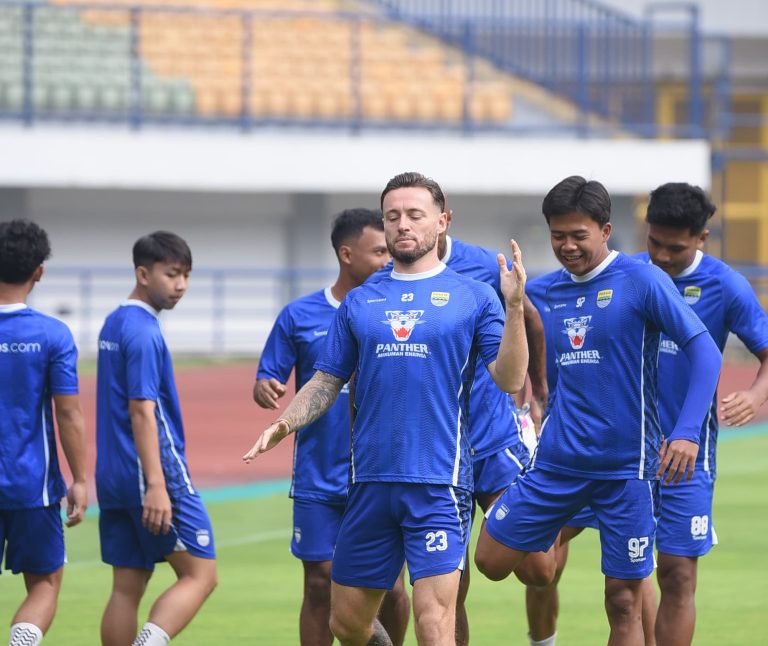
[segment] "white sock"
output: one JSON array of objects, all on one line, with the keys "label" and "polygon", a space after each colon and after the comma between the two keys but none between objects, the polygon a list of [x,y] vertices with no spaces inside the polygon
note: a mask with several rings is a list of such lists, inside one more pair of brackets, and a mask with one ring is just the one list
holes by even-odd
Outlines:
[{"label": "white sock", "polygon": [[531,638],[530,634],[528,635],[529,641],[531,646],[555,646],[556,633],[555,633],[549,637],[542,640],[537,641]]},{"label": "white sock", "polygon": [[43,634],[39,627],[31,623],[25,622],[20,622],[11,626],[10,631],[10,635],[9,646],[37,646],[43,640]]},{"label": "white sock", "polygon": [[160,627],[148,621],[143,627],[131,646],[166,646],[170,641],[169,635]]}]

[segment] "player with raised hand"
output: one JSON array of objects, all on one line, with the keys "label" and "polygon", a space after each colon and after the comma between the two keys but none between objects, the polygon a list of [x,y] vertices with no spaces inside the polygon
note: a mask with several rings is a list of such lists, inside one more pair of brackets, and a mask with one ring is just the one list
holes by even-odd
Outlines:
[{"label": "player with raised hand", "polygon": [[[610,627],[609,644],[642,644],[641,603],[642,580],[652,572],[659,477],[668,483],[692,477],[698,446],[700,425],[716,386],[721,357],[711,337],[661,270],[609,250],[611,199],[602,184],[573,175],[558,183],[546,196],[541,207],[548,224],[553,251],[564,269],[546,291],[545,301],[550,310],[547,339],[553,339],[557,367],[556,382],[535,456],[530,465],[488,512],[479,538],[475,558],[478,568],[495,581],[507,577],[529,552],[548,550],[567,521],[589,503],[599,523],[605,584],[605,606]],[[667,443],[661,455],[663,436],[659,421],[656,373],[661,331],[675,340],[701,378],[688,384],[682,412],[666,435]]]},{"label": "player with raised hand", "polygon": [[[329,646],[333,640],[329,625],[330,610],[331,564],[336,538],[346,503],[350,460],[349,444],[350,420],[348,388],[344,387],[334,404],[325,415],[296,433],[290,495],[293,499],[293,537],[290,548],[293,555],[301,559],[304,571],[304,587],[300,618],[300,641],[303,646]],[[277,410],[291,372],[294,368],[296,388],[300,389],[311,377],[337,310],[349,291],[360,284],[390,260],[384,237],[382,214],[377,210],[356,208],[343,211],[334,220],[330,240],[338,259],[339,271],[334,285],[292,301],[280,313],[261,353],[254,391],[254,401],[263,408]],[[401,575],[392,592],[386,595],[380,620],[396,646],[403,644],[409,616],[409,603]]]},{"label": "player with raised hand", "polygon": [[[174,233],[159,231],[140,238],[132,248],[136,282],[129,298],[108,316],[99,335],[97,386],[97,450],[96,481],[100,512],[99,525],[102,560],[113,567],[113,588],[101,622],[101,638],[103,646],[163,646],[189,623],[217,584],[213,531],[209,517],[190,476],[185,455],[185,440],[171,357],[158,322],[160,311],[174,308],[186,292],[192,264],[191,252],[186,242]],[[168,561],[178,579],[153,603],[148,620],[137,635],[139,605],[156,565],[159,561]]]},{"label": "player with raised hand", "polygon": [[[498,388],[479,357],[475,378],[470,396],[468,425],[473,469],[473,500],[484,513],[516,477],[531,457],[523,438],[513,397]],[[438,237],[438,253],[441,261],[458,273],[491,285],[503,304],[504,296],[501,290],[499,261],[498,254],[492,250],[459,240],[449,235],[447,230]],[[529,374],[531,378],[532,396],[536,401],[545,402],[547,398],[544,362],[544,335],[541,319],[535,307],[526,297],[523,304],[529,355]],[[525,582],[545,583],[552,578],[554,570],[553,554],[539,554],[526,560],[516,575]],[[470,568],[466,567],[462,574],[459,588],[456,618],[456,646],[468,645],[470,638],[470,628],[465,606],[470,583]],[[453,211],[447,209],[447,221],[449,229],[453,219]]]},{"label": "player with raised hand", "polygon": [[[5,568],[23,576],[27,594],[11,621],[9,646],[38,645],[53,622],[62,581],[65,553],[60,501],[67,498],[67,527],[81,523],[87,507],[85,426],[78,396],[77,351],[71,332],[64,323],[28,307],[26,303],[29,294],[44,273],[43,263],[51,255],[47,233],[32,221],[13,220],[0,223],[0,558],[5,552]],[[57,457],[54,416],[61,445],[74,480],[68,489],[61,474]]]},{"label": "player with raised hand", "polygon": [[[720,351],[724,350],[729,333],[734,332],[761,363],[756,376],[749,389],[725,394],[718,403],[716,392],[700,428],[700,449],[693,478],[678,485],[661,487],[661,511],[656,538],[658,557],[657,574],[661,595],[656,624],[656,638],[658,646],[682,646],[692,643],[695,623],[695,594],[698,558],[706,554],[717,541],[712,516],[712,505],[716,471],[716,451],[719,416],[729,426],[740,426],[750,421],[768,397],[768,319],[747,280],[723,262],[702,252],[708,233],[707,223],[717,209],[701,188],[684,183],[667,183],[651,192],[647,212],[647,252],[640,255],[641,261],[650,261],[667,273],[689,306],[707,327]],[[683,409],[685,398],[684,385],[699,375],[687,356],[673,340],[662,338],[659,360],[660,413],[663,431],[670,428]]]},{"label": "player with raised hand", "polygon": [[417,640],[422,644],[455,644],[455,612],[458,583],[469,538],[472,479],[469,439],[466,428],[467,405],[479,353],[496,384],[507,393],[522,388],[528,361],[522,304],[525,275],[517,245],[512,241],[513,268],[500,259],[501,287],[506,303],[506,315],[490,286],[458,275],[438,260],[437,238],[446,228],[445,198],[438,184],[417,173],[405,173],[390,180],[381,197],[387,245],[395,263],[390,276],[366,283],[347,294],[330,329],[323,357],[316,364],[317,371],[276,422],[266,429],[243,459],[249,462],[287,435],[320,417],[332,404],[347,379],[356,370],[355,402],[357,411],[352,434],[352,484],[333,559],[331,629],[343,645],[391,644],[375,617],[385,590],[391,588],[406,559],[411,578]]}]

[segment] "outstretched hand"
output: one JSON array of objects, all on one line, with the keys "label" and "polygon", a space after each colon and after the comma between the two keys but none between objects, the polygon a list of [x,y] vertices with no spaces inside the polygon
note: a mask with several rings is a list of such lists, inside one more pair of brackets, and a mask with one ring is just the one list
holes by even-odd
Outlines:
[{"label": "outstretched hand", "polygon": [[507,309],[517,308],[521,306],[524,293],[524,289],[526,281],[526,272],[521,260],[521,251],[516,241],[512,238],[510,245],[512,252],[512,268],[508,269],[506,257],[502,254],[497,254],[497,259],[499,266],[501,289],[504,296]]},{"label": "outstretched hand", "polygon": [[254,445],[247,453],[242,456],[242,459],[248,464],[258,456],[273,448],[290,433],[290,426],[285,420],[279,419],[271,424],[260,436]]}]

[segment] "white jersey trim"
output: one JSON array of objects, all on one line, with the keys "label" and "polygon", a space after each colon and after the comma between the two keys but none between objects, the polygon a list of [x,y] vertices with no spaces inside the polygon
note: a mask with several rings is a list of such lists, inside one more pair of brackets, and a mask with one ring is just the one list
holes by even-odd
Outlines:
[{"label": "white jersey trim", "polygon": [[48,486],[50,462],[50,448],[48,442],[46,417],[45,412],[45,403],[41,407],[44,454],[45,458],[45,470],[44,475],[42,496],[43,500],[43,505],[46,507],[50,505],[50,501],[48,491]]},{"label": "white jersey trim", "polygon": [[161,403],[157,400],[157,410],[159,411],[165,434],[170,444],[171,450],[178,463],[180,468],[189,493],[194,495],[195,491],[183,462],[178,454],[167,422],[164,413]]},{"label": "white jersey trim", "polygon": [[324,289],[324,295],[328,304],[337,309],[339,308],[341,304],[333,295],[331,287],[329,286]]},{"label": "white jersey trim", "polygon": [[645,330],[644,328],[641,346],[640,377],[640,412],[641,420],[640,455],[638,479],[644,479],[645,453],[646,427],[644,392],[644,367],[645,357],[644,353],[645,337]]},{"label": "white jersey trim", "polygon": [[120,304],[120,306],[134,306],[139,307],[143,309],[154,316],[155,318],[159,318],[159,312],[143,301],[136,299],[127,299]]},{"label": "white jersey trim", "polygon": [[28,307],[25,303],[14,303],[10,304],[0,304],[0,313],[11,313],[25,309]]},{"label": "white jersey trim", "polygon": [[712,415],[711,405],[707,415],[705,426],[705,432],[704,457],[703,468],[706,473],[710,472],[709,450],[711,431],[711,427],[710,427]]},{"label": "white jersey trim", "polygon": [[599,265],[583,275],[579,276],[572,274],[570,276],[572,281],[578,283],[588,282],[596,277],[606,269],[618,256],[618,252],[614,250],[615,251],[610,251],[608,255]]},{"label": "white jersey trim", "polygon": [[685,269],[676,276],[672,278],[681,278],[689,276],[695,272],[698,268],[701,263],[704,256],[703,252],[701,250],[697,250],[693,262]]},{"label": "white jersey trim", "polygon": [[398,272],[393,269],[391,273],[391,277],[396,280],[407,281],[414,281],[433,277],[437,275],[447,268],[444,262],[439,262],[437,266],[424,272],[410,274],[406,274]]},{"label": "white jersey trim", "polygon": [[470,355],[467,356],[460,372],[460,384],[457,396],[458,411],[457,416],[456,443],[456,449],[452,479],[452,483],[454,486],[458,486],[458,481],[461,457],[462,416],[461,397],[464,385],[463,380],[463,376],[469,361]]}]

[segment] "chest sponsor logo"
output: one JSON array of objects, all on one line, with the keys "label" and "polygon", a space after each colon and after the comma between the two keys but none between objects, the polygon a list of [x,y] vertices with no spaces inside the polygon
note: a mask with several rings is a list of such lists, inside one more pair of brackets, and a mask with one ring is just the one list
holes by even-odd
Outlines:
[{"label": "chest sponsor logo", "polygon": [[438,307],[442,307],[448,304],[450,297],[450,293],[446,292],[438,292],[436,291],[431,293],[430,301],[432,305]]},{"label": "chest sponsor logo", "polygon": [[397,310],[393,311],[386,311],[387,320],[381,322],[389,325],[396,341],[408,341],[416,325],[425,322],[421,320],[424,310],[412,310],[404,311]]},{"label": "chest sponsor logo", "polygon": [[676,355],[680,349],[675,342],[670,339],[663,339],[660,341],[659,350],[660,352],[672,355]]},{"label": "chest sponsor logo", "polygon": [[422,317],[425,310],[412,310],[404,311],[396,310],[394,311],[386,311],[387,320],[381,322],[389,326],[397,343],[379,343],[376,347],[377,358],[390,357],[411,357],[426,358],[429,352],[427,343],[408,343],[417,324],[423,323]]},{"label": "chest sponsor logo", "polygon": [[313,333],[314,336],[317,337],[327,336],[328,332],[327,330],[314,330]]},{"label": "chest sponsor logo", "polygon": [[564,333],[568,335],[569,341],[572,348],[577,350],[583,347],[587,332],[591,327],[589,324],[591,320],[592,316],[584,316],[564,319],[565,328]]},{"label": "chest sponsor logo", "polygon": [[605,290],[600,290],[597,295],[596,303],[599,308],[603,308],[607,307],[610,303],[612,299],[613,293],[613,289],[607,289]]},{"label": "chest sponsor logo", "polygon": [[702,291],[700,287],[696,286],[688,286],[684,288],[683,295],[684,299],[687,304],[692,305],[696,304],[700,299]]},{"label": "chest sponsor logo", "polygon": [[577,364],[599,364],[601,359],[600,354],[598,350],[583,350],[587,333],[592,327],[590,323],[592,316],[573,317],[563,320],[565,328],[561,331],[568,336],[570,344],[574,351],[561,353],[557,360],[558,365],[563,366],[567,366]]},{"label": "chest sponsor logo", "polygon": [[577,298],[576,305],[577,308],[581,308],[583,305],[585,301],[585,297],[582,296]]},{"label": "chest sponsor logo", "polygon": [[385,302],[387,299],[384,297],[380,298],[367,299],[366,302],[367,303],[372,303]]}]

